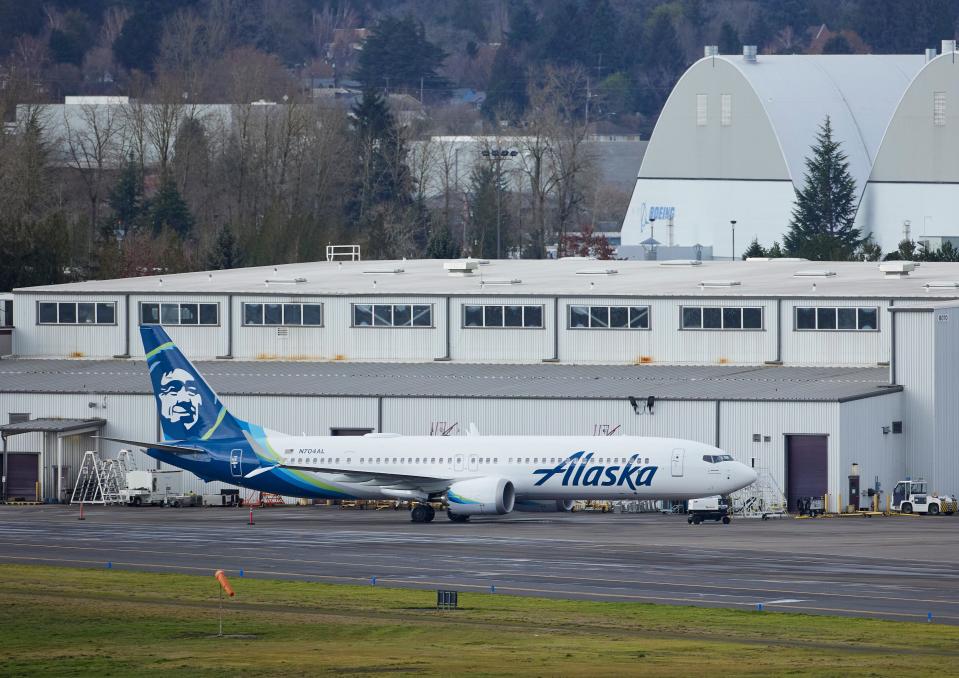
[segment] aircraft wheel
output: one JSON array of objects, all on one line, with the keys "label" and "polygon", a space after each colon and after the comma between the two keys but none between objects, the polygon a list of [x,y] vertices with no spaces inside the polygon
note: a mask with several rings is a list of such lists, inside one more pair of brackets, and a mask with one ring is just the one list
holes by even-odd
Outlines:
[{"label": "aircraft wheel", "polygon": [[431,505],[427,504],[423,506],[427,509],[427,514],[425,522],[432,522],[435,517],[435,509]]},{"label": "aircraft wheel", "polygon": [[469,515],[461,515],[455,514],[448,510],[447,511],[447,516],[450,521],[456,523],[464,523],[469,521]]},{"label": "aircraft wheel", "polygon": [[429,512],[427,507],[423,505],[418,504],[411,509],[411,521],[415,523],[424,523],[429,521]]}]

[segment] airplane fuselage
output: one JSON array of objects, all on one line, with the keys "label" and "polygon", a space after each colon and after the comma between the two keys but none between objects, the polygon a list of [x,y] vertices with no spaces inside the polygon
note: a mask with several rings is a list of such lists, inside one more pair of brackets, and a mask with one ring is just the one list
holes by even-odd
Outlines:
[{"label": "airplane fuselage", "polygon": [[[493,477],[511,481],[518,499],[683,499],[728,493],[749,483],[748,470],[715,447],[687,440],[623,436],[609,437],[541,436],[404,436],[378,433],[360,437],[297,437],[263,431],[243,439],[205,444],[207,454],[191,456],[150,450],[151,456],[195,473],[205,480],[218,480],[257,490],[295,497],[339,499],[423,498],[430,493],[430,479],[464,480]],[[349,471],[392,476],[422,477],[424,490],[418,494],[386,483],[349,482]],[[247,479],[249,472],[278,464],[298,466],[298,470],[277,467]],[[436,495],[442,494],[449,482],[436,482]],[[319,469],[334,467],[343,472],[311,471],[310,466]]]}]

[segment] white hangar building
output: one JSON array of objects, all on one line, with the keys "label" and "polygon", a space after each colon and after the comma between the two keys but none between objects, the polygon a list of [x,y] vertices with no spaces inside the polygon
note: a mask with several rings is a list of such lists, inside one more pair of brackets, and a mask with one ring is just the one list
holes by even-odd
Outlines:
[{"label": "white hangar building", "polygon": [[[292,434],[355,434],[369,431],[457,435],[474,422],[482,433],[676,436],[715,444],[770,475],[792,499],[827,492],[837,501],[853,462],[860,465],[864,490],[878,480],[887,493],[903,476],[924,476],[940,491],[959,491],[956,443],[959,438],[959,264],[898,262],[882,265],[852,262],[817,264],[794,260],[701,263],[566,259],[555,261],[442,262],[433,260],[378,262],[313,263],[65,284],[13,290],[13,354],[0,361],[0,426],[8,452],[9,497],[27,493],[39,481],[43,498],[56,501],[73,483],[82,450],[95,448],[90,429],[118,438],[153,440],[159,429],[137,327],[160,322],[239,417]],[[104,443],[103,454],[114,455],[120,446]],[[200,492],[203,483],[193,478],[187,488]]]},{"label": "white hangar building", "polygon": [[959,58],[954,40],[943,41],[941,55],[930,49],[924,55],[757,55],[754,47],[745,46],[743,56],[720,55],[715,47],[706,47],[706,56],[688,69],[670,94],[648,145],[623,226],[623,245],[637,245],[651,236],[664,243],[667,222],[680,245],[711,245],[716,256],[727,259],[732,253],[732,220],[736,220],[736,254],[741,254],[754,237],[767,246],[781,239],[788,228],[797,189],[805,183],[805,161],[826,116],[830,117],[835,138],[841,142],[859,193],[857,225],[888,253],[906,236],[935,245],[952,238],[959,242],[959,112]]}]

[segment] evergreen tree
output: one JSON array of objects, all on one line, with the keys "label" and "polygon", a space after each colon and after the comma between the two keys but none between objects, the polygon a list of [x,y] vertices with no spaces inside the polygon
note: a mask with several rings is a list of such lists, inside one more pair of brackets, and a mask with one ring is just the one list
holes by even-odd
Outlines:
[{"label": "evergreen tree", "polygon": [[470,181],[469,212],[468,223],[471,243],[469,248],[471,256],[485,258],[496,258],[497,250],[497,225],[499,226],[500,244],[500,251],[505,254],[510,248],[511,221],[504,196],[507,188],[505,178],[499,174],[494,164],[479,163],[472,171]]},{"label": "evergreen tree", "polygon": [[193,226],[193,219],[189,209],[178,190],[174,179],[170,174],[166,174],[161,178],[159,190],[150,204],[149,219],[155,234],[159,235],[167,228],[182,238],[188,236]]},{"label": "evergreen tree", "polygon": [[116,183],[109,193],[108,202],[113,214],[109,224],[110,233],[106,233],[108,238],[118,234],[122,238],[139,224],[143,210],[143,181],[139,166],[131,153]]},{"label": "evergreen tree", "polygon": [[849,164],[839,142],[834,140],[828,115],[816,136],[816,145],[812,147],[812,155],[806,159],[806,175],[804,188],[796,190],[796,201],[788,231],[784,237],[785,250],[791,255],[814,260],[847,260],[854,254],[862,241],[861,231],[853,226],[856,209],[856,184],[849,172]]},{"label": "evergreen tree", "polygon": [[410,204],[413,185],[407,162],[407,150],[393,117],[384,98],[376,90],[366,89],[362,98],[352,109],[354,121],[353,130],[353,140],[359,165],[355,173],[357,185],[353,195],[354,214],[361,221],[367,212],[376,205],[391,202],[404,206]]},{"label": "evergreen tree", "polygon": [[504,118],[520,118],[525,111],[528,104],[527,89],[527,73],[521,62],[520,55],[512,50],[507,44],[498,49],[491,68],[486,97],[482,105],[482,111],[489,119]]},{"label": "evergreen tree", "polygon": [[244,258],[240,249],[238,241],[230,225],[226,223],[218,232],[214,241],[205,254],[203,266],[206,270],[222,270],[242,267]]},{"label": "evergreen tree", "polygon": [[834,55],[841,54],[846,55],[854,53],[853,49],[846,37],[841,34],[836,34],[827,41],[823,47],[822,53]]},{"label": "evergreen tree", "polygon": [[409,16],[402,19],[384,15],[376,24],[363,46],[355,76],[368,88],[396,88],[419,92],[420,85],[444,96],[449,83],[437,73],[446,56],[445,52],[426,38],[424,27]]},{"label": "evergreen tree", "polygon": [[526,3],[522,1],[513,6],[509,16],[509,30],[507,34],[507,42],[512,46],[534,43],[539,39],[539,26],[537,16]]},{"label": "evergreen tree", "polygon": [[443,223],[436,227],[430,235],[425,254],[426,258],[441,259],[449,259],[458,257],[460,254],[460,248],[456,245],[449,228],[447,224]]},{"label": "evergreen tree", "polygon": [[758,238],[754,238],[747,249],[745,251],[742,256],[744,260],[748,258],[759,257],[765,257],[769,256],[765,248],[759,243]]},{"label": "evergreen tree", "polygon": [[772,258],[784,258],[786,255],[782,249],[778,241],[775,241],[771,247],[766,251],[766,256]]},{"label": "evergreen tree", "polygon": [[727,22],[723,22],[720,29],[718,44],[719,50],[721,54],[734,55],[741,52],[742,43],[739,34],[732,25]]}]

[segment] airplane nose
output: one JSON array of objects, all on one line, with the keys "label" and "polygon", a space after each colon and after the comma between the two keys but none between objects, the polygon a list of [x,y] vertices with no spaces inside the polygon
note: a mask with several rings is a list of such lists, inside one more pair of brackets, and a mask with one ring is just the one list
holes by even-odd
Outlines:
[{"label": "airplane nose", "polygon": [[746,486],[747,486],[755,482],[758,478],[758,474],[753,468],[747,467],[743,464],[743,477]]}]

